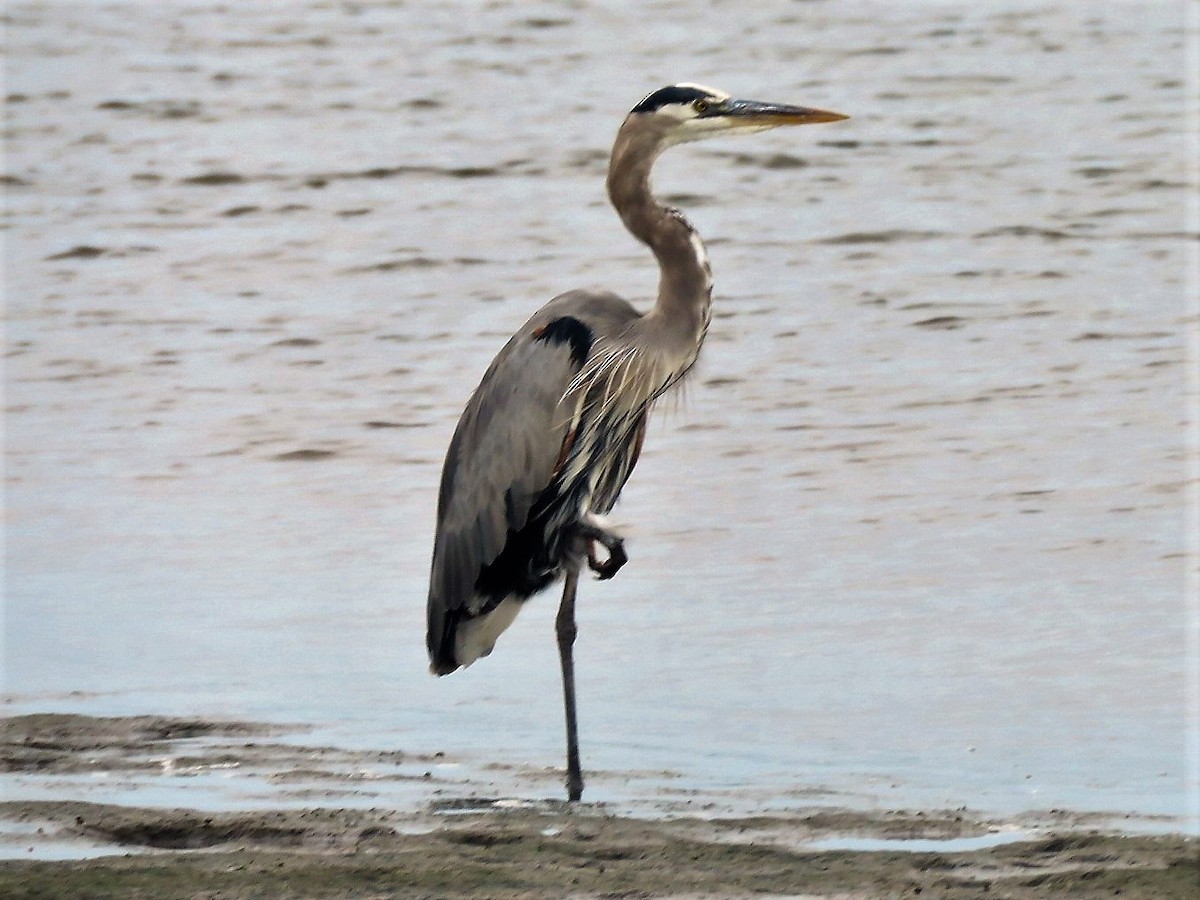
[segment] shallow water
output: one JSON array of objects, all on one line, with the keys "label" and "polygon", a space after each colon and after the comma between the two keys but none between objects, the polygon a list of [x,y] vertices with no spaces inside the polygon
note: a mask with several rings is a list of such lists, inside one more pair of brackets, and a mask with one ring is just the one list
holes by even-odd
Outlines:
[{"label": "shallow water", "polygon": [[[1187,268],[1198,224],[1187,219],[1185,4],[1004,3],[981,4],[725,4],[589,9],[495,3],[467,17],[453,7],[313,3],[236,9],[201,4],[9,5],[6,157],[6,528],[4,685],[10,710],[195,713],[314,724],[337,746],[447,752],[485,783],[489,765],[560,766],[562,736],[551,595],[532,604],[489,659],[447,680],[425,674],[423,609],[438,471],[457,414],[492,354],[541,302],[569,287],[602,286],[644,299],[656,281],[647,254],[622,231],[602,195],[607,146],[623,112],[650,88],[684,78],[851,113],[848,122],[679,149],[663,159],[657,181],[705,235],[717,279],[715,323],[685,398],[657,415],[640,465],[617,510],[633,561],[614,582],[582,588],[577,657],[585,767],[648,774],[661,791],[779,806],[819,793],[883,807],[965,806],[999,813],[1055,806],[1195,818],[1197,792],[1188,757],[1188,495]],[[590,798],[614,796],[601,778]]]},{"label": "shallow water", "polygon": [[896,839],[835,837],[812,842],[808,847],[816,851],[843,850],[864,852],[957,853],[993,848],[1031,839],[1030,831],[1014,830],[995,831],[976,837],[941,839]]}]

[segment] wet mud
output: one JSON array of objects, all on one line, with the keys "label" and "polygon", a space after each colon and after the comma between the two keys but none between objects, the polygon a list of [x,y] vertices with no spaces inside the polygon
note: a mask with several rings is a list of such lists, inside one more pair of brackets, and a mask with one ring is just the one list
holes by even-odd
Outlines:
[{"label": "wet mud", "polygon": [[2,814],[112,841],[131,853],[122,856],[70,862],[0,861],[0,892],[9,897],[310,897],[688,897],[733,898],[770,895],[851,898],[891,896],[1041,898],[1063,897],[1194,898],[1198,873],[1196,843],[1177,837],[1058,836],[988,850],[957,853],[918,852],[816,851],[787,846],[806,826],[783,819],[752,823],[758,837],[747,841],[743,823],[649,822],[612,817],[591,809],[494,810],[456,817],[414,832],[410,823],[380,812],[315,809],[303,812],[212,815],[74,804],[0,808]]},{"label": "wet mud", "polygon": [[[203,810],[120,805],[72,800],[0,801],[0,895],[16,898],[121,897],[435,897],[740,897],[770,895],[853,898],[896,896],[1044,898],[1104,896],[1178,898],[1193,896],[1200,844],[1172,834],[1121,834],[1089,817],[1058,811],[1004,823],[957,811],[857,811],[829,806],[753,816],[722,817],[660,809],[655,816],[629,816],[599,804],[447,794],[413,808],[345,808],[316,804],[288,808]],[[318,784],[380,759],[380,754],[261,742],[286,730],[257,724],[149,717],[109,719],[37,714],[5,720],[1,755],[8,773],[110,774],[139,770],[150,760],[174,759],[171,778],[208,768],[265,767],[287,784]]]}]

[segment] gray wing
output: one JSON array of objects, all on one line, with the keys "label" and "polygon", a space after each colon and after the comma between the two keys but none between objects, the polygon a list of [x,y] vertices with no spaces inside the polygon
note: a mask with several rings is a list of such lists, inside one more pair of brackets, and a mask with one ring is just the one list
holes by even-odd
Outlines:
[{"label": "gray wing", "polygon": [[[498,354],[465,408],[451,442],[442,474],[428,604],[428,647],[435,658],[449,628],[461,617],[477,613],[480,601],[473,588],[481,570],[502,552],[509,532],[524,526],[533,503],[551,482],[573,422],[574,403],[562,403],[568,386],[585,361],[597,329],[605,329],[639,315],[624,301],[614,295],[590,295],[577,292],[557,298],[532,317]],[[559,327],[567,318],[580,327]]]}]

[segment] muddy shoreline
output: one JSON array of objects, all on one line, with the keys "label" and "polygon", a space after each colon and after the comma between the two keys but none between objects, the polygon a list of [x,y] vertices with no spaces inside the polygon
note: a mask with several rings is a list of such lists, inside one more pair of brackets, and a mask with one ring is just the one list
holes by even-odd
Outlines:
[{"label": "muddy shoreline", "polygon": [[[0,895],[15,897],[325,897],[426,896],[435,897],[740,897],[758,894],[826,897],[929,896],[1030,898],[1072,896],[1191,897],[1197,881],[1197,841],[1177,834],[1125,834],[1095,817],[1054,810],[1004,822],[963,811],[866,811],[816,806],[738,817],[682,815],[664,805],[654,817],[633,816],[601,805],[456,794],[426,775],[413,775],[428,786],[423,802],[404,808],[345,808],[319,803],[294,808],[201,810],[107,803],[81,799],[9,799],[0,804],[0,827],[6,859],[0,862]],[[282,726],[151,716],[109,718],[45,713],[5,719],[0,757],[14,785],[58,784],[146,775],[175,780],[257,766],[288,790],[354,779],[364,763],[431,763],[398,752],[355,751],[287,742]],[[29,858],[59,849],[65,859]]]},{"label": "muddy shoreline", "polygon": [[32,816],[157,852],[66,862],[0,862],[0,893],[12,897],[120,896],[125,897],[329,897],[421,896],[452,897],[657,897],[680,896],[729,897],[775,894],[849,898],[891,896],[977,897],[1193,897],[1197,881],[1196,843],[1177,836],[1140,837],[1098,834],[1055,834],[984,851],[958,853],[815,851],[786,846],[787,837],[805,829],[803,822],[776,819],[748,822],[648,822],[609,816],[592,809],[495,810],[455,817],[428,831],[409,833],[390,813],[323,809],[289,812],[203,815],[181,810],[166,811],[65,803],[4,805],[4,815]]}]

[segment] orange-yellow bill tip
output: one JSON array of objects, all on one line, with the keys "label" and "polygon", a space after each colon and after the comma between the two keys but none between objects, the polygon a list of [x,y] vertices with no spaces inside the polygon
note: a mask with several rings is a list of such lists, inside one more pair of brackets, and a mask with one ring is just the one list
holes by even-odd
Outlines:
[{"label": "orange-yellow bill tip", "polygon": [[835,122],[848,118],[845,114],[819,109],[791,105],[740,100],[730,100],[716,114],[726,117],[732,121],[754,127],[767,127]]},{"label": "orange-yellow bill tip", "polygon": [[805,123],[822,123],[833,122],[848,119],[848,115],[826,110],[814,109],[809,111],[809,115],[805,119]]},{"label": "orange-yellow bill tip", "polygon": [[813,124],[834,122],[850,118],[847,115],[827,110],[796,107],[798,108],[785,108],[775,112],[768,112],[763,114],[762,118],[764,122],[768,121],[782,125],[790,125]]}]

